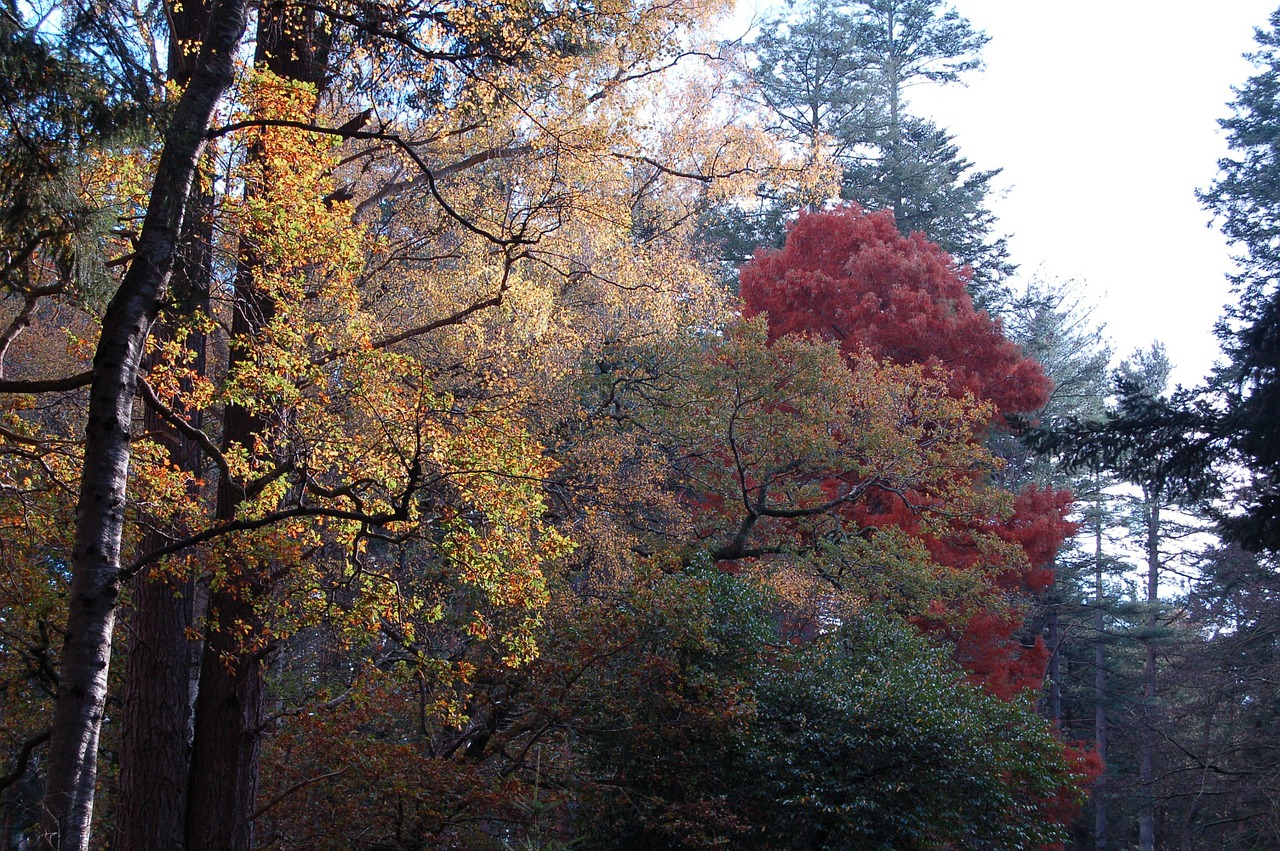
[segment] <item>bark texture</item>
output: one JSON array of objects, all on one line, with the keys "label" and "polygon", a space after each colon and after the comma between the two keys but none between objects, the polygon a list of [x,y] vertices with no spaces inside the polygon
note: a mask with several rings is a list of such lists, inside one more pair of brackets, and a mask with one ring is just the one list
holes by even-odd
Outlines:
[{"label": "bark texture", "polygon": [[[190,683],[200,657],[193,654],[189,631],[197,617],[198,588],[193,578],[168,576],[154,568],[134,578],[126,632],[128,648],[120,752],[120,788],[116,817],[118,851],[168,851],[183,848],[192,723]],[[171,282],[171,309],[181,313],[206,310],[211,275],[212,198],[196,189],[190,199],[179,254]],[[144,420],[146,431],[170,450],[172,462],[198,479],[202,453],[198,446],[150,408]],[[193,335],[184,341],[196,372],[204,371],[206,342],[203,335]],[[159,526],[143,536],[142,551],[150,551],[166,545],[170,539]],[[173,327],[161,316],[152,335],[171,340]],[[203,425],[197,412],[187,418],[198,428]],[[175,537],[186,530],[172,529]]]},{"label": "bark texture", "polygon": [[[190,777],[187,829],[187,848],[220,851],[250,851],[254,837],[252,817],[259,781],[259,761],[265,717],[265,675],[270,648],[254,647],[254,640],[264,632],[256,607],[259,600],[270,594],[275,565],[242,561],[222,566],[227,576],[210,598],[205,647],[201,666]],[[328,55],[332,34],[318,12],[276,2],[266,4],[259,15],[255,62],[282,78],[310,83],[322,94],[328,82]],[[250,236],[242,235],[234,297],[233,340],[251,340],[274,316],[275,304],[255,281],[260,262]],[[266,424],[253,412],[233,403],[224,409],[223,446],[255,446],[255,435],[263,433]],[[234,520],[242,494],[227,482],[220,483],[216,516],[221,521]],[[232,346],[231,369],[243,355],[243,349]],[[258,156],[251,145],[248,157]]]},{"label": "bark texture", "polygon": [[97,745],[104,712],[111,645],[121,581],[120,550],[125,512],[133,405],[143,348],[172,270],[185,205],[215,105],[233,80],[233,55],[246,27],[246,0],[224,0],[213,9],[206,38],[192,80],[177,104],[163,146],[135,258],[105,313],[94,363],[87,419],[68,612],[57,699],[50,742],[42,832],[43,846],[64,851],[79,851],[89,846],[97,766]]}]

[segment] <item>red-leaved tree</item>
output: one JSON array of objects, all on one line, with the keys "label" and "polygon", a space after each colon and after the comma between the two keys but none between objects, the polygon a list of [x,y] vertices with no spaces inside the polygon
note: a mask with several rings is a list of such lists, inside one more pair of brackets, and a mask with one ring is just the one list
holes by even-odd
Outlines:
[{"label": "red-leaved tree", "polygon": [[969,269],[957,267],[951,257],[919,233],[901,236],[889,211],[864,213],[854,205],[830,211],[802,214],[790,229],[783,249],[759,252],[741,271],[741,293],[746,317],[768,313],[771,340],[796,332],[838,341],[849,358],[863,353],[904,364],[924,364],[938,369],[958,392],[967,391],[994,404],[1000,414],[1034,412],[1046,403],[1051,386],[1041,367],[1004,336],[998,321],[975,309],[966,289]]},{"label": "red-leaved tree", "polygon": [[[919,233],[901,236],[889,211],[866,213],[853,205],[829,211],[802,214],[790,229],[783,249],[759,252],[741,271],[741,293],[746,317],[768,314],[770,341],[795,333],[837,341],[850,362],[866,357],[924,366],[959,398],[968,395],[991,404],[999,415],[1034,412],[1044,406],[1052,385],[1040,365],[1004,336],[999,321],[976,309],[965,288],[970,272]],[[920,625],[952,634],[960,657],[978,682],[1006,699],[1041,684],[1048,655],[1042,640],[1019,640],[1023,620],[1011,608],[995,605],[956,627],[943,610],[920,613]],[[1031,488],[1017,495],[1008,516],[972,518],[973,528],[1020,546],[1026,557],[1020,569],[998,572],[990,586],[992,600],[1010,601],[1044,591],[1052,582],[1051,562],[1060,544],[1074,529],[1065,516],[1071,499],[1068,493]],[[864,528],[894,526],[920,538],[938,563],[958,570],[979,569],[985,554],[962,532],[937,536],[920,527],[917,504],[889,499],[852,506]],[[983,474],[958,469],[956,476]]]}]

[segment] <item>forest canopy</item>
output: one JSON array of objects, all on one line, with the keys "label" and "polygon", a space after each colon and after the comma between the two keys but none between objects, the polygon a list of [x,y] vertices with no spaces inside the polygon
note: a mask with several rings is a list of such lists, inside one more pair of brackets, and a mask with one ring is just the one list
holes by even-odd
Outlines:
[{"label": "forest canopy", "polygon": [[[1160,465],[1183,448],[1227,445],[1253,475],[1248,518],[1267,502],[1267,456],[1240,423],[1266,404],[1264,257],[1240,281],[1249,297],[1222,332],[1240,368],[1219,380],[1229,414],[1189,436],[1175,425],[1219,410],[1164,391],[1159,351],[1130,360],[1111,382],[1105,353],[1056,292],[1009,290],[1013,267],[986,200],[991,179],[905,97],[913,83],[950,84],[979,69],[986,36],[941,1],[886,0],[798,5],[746,44],[706,38],[727,8],[706,0],[601,3],[231,0],[144,4],[77,1],[0,7],[0,849],[450,848],[1039,849],[1072,841],[1090,788],[1096,816],[1109,778],[1138,777],[1128,804],[1153,830],[1152,730],[1168,730],[1164,709],[1252,696],[1188,697],[1157,681],[1156,656],[1175,639],[1225,665],[1196,631],[1248,645],[1250,676],[1269,670],[1248,629],[1268,630],[1269,556],[1216,548],[1176,616],[1152,597],[1139,612],[1106,599],[1101,554],[1082,556],[1082,535],[1101,535],[1115,481],[1142,492],[1130,517],[1158,574],[1162,510],[1202,511],[1226,489]],[[1080,686],[1081,658],[1141,691],[1115,741],[1146,768],[1105,760],[1103,689]],[[1205,202],[1224,216],[1250,184],[1226,167]],[[1162,444],[1113,442],[1099,455],[1080,435],[1145,435],[1158,419]],[[1185,835],[1209,835],[1191,811]],[[1205,741],[1237,740],[1208,723]],[[1263,83],[1241,90],[1244,114]],[[1236,799],[1254,807],[1264,783]]]}]

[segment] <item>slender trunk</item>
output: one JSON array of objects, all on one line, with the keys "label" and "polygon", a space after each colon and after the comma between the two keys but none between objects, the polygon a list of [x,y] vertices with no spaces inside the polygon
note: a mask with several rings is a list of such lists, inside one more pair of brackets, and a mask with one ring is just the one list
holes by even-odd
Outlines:
[{"label": "slender trunk", "polygon": [[[121,729],[120,784],[116,815],[116,845],[120,851],[181,851],[185,846],[184,834],[191,737],[191,643],[189,632],[197,615],[194,583],[148,573],[135,577],[127,626],[128,648]],[[179,314],[207,313],[212,276],[213,198],[201,189],[198,179],[192,186],[170,283],[171,299]],[[196,66],[188,45],[200,39],[208,23],[210,8],[205,2],[177,3],[171,13],[168,78],[186,86]],[[145,417],[146,431],[168,446],[173,462],[198,479],[201,454],[198,447],[150,408]],[[192,367],[199,374],[205,369],[206,341],[202,333],[183,341],[194,360]],[[142,550],[153,550],[167,543],[165,532],[156,527],[143,538]],[[171,342],[177,329],[162,316],[152,334]],[[201,426],[198,412],[192,414],[193,425]]]},{"label": "slender trunk", "polygon": [[1105,627],[1104,606],[1105,601],[1101,490],[1095,501],[1094,562],[1095,593],[1094,598],[1095,611],[1094,616],[1095,751],[1104,768],[1095,782],[1093,790],[1095,851],[1105,851],[1108,844],[1107,788],[1107,730],[1105,652],[1104,637]]},{"label": "slender trunk", "polygon": [[1048,714],[1055,730],[1062,731],[1062,705],[1060,647],[1061,642],[1057,590],[1054,586],[1050,591],[1047,629],[1048,635],[1048,645],[1050,653],[1048,670],[1049,686]]},{"label": "slender trunk", "polygon": [[1149,610],[1147,621],[1148,633],[1145,642],[1143,725],[1139,766],[1141,794],[1141,807],[1139,815],[1139,851],[1154,851],[1154,837],[1153,734],[1155,720],[1156,664],[1156,650],[1154,634],[1158,624],[1156,606],[1158,602],[1160,509],[1158,492],[1144,493],[1147,503],[1146,553],[1147,563],[1147,593],[1146,600]]},{"label": "slender trunk", "polygon": [[904,195],[901,164],[902,158],[901,152],[902,142],[901,116],[902,82],[896,35],[896,5],[890,4],[886,10],[885,27],[885,49],[888,54],[884,71],[885,75],[886,92],[889,102],[888,154],[889,164],[889,203],[899,228],[903,229],[903,209]]},{"label": "slender trunk", "polygon": [[126,504],[133,403],[144,344],[171,272],[185,204],[215,105],[233,79],[233,55],[246,27],[246,0],[224,0],[214,10],[197,69],[177,105],[165,139],[137,249],[137,254],[105,313],[94,362],[87,417],[66,632],[49,750],[42,830],[44,847],[68,851],[88,849],[97,770],[97,747],[105,706],[112,640],[121,580],[120,551]]},{"label": "slender trunk", "polygon": [[[1203,714],[1200,741],[1200,759],[1203,765],[1209,765],[1213,759],[1212,748],[1213,734],[1216,714],[1222,699],[1222,692],[1216,687],[1212,693],[1208,708]],[[1195,848],[1196,824],[1204,804],[1204,794],[1197,794],[1192,800],[1184,816],[1182,825],[1181,846],[1182,851],[1191,851]]]}]

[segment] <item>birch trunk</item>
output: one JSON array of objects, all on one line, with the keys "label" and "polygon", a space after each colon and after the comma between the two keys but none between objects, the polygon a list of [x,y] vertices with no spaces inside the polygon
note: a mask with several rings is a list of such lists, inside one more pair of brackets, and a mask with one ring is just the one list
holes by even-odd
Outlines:
[{"label": "birch trunk", "polygon": [[246,0],[224,0],[214,7],[196,71],[178,103],[167,131],[135,257],[106,311],[94,360],[87,418],[67,624],[49,751],[42,831],[43,847],[64,851],[81,851],[89,846],[97,767],[97,748],[106,700],[107,680],[121,580],[120,552],[126,504],[133,403],[144,344],[171,273],[184,209],[214,108],[233,79],[233,56],[246,27]]}]

